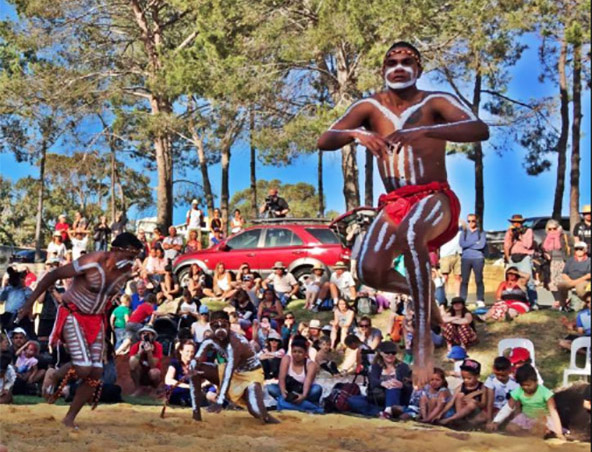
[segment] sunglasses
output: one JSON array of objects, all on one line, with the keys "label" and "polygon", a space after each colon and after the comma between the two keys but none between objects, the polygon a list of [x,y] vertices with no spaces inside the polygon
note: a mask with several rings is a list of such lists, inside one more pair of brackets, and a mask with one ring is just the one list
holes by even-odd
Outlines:
[{"label": "sunglasses", "polygon": [[585,250],[588,248],[584,247],[576,247],[575,250],[581,250],[579,251],[583,250]]},{"label": "sunglasses", "polygon": [[362,324],[358,325],[362,328],[366,328],[371,326],[368,324]]},{"label": "sunglasses", "polygon": [[468,223],[476,223],[476,220],[468,220]]},{"label": "sunglasses", "polygon": [[396,352],[380,352],[384,355],[392,356],[396,355]]},{"label": "sunglasses", "polygon": [[296,318],[293,316],[286,316],[285,319],[288,320],[292,320]]},{"label": "sunglasses", "polygon": [[229,322],[225,321],[217,321],[219,322],[215,322],[211,323],[212,330],[213,329],[228,328],[229,326]]},{"label": "sunglasses", "polygon": [[547,229],[550,231],[557,230],[557,228],[555,227],[551,227]]}]

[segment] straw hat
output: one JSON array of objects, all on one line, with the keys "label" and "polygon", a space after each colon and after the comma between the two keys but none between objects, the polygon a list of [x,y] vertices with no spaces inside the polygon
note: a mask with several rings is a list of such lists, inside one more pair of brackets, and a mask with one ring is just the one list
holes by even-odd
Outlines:
[{"label": "straw hat", "polygon": [[285,265],[281,261],[277,261],[274,265],[272,269],[274,270],[281,269],[286,269]]},{"label": "straw hat", "polygon": [[321,263],[315,263],[312,269],[313,271],[316,270],[323,270],[324,272],[325,268],[324,265]]},{"label": "straw hat", "polygon": [[592,209],[591,205],[588,204],[583,206],[581,212],[583,214],[588,214],[592,213]]},{"label": "straw hat", "polygon": [[312,319],[309,323],[309,330],[310,328],[317,329],[321,329],[321,324],[320,320],[316,319]]},{"label": "straw hat", "polygon": [[508,221],[513,223],[514,222],[523,222],[525,221],[524,217],[520,214],[514,214]]},{"label": "straw hat", "polygon": [[349,268],[343,261],[339,261],[334,265],[334,269],[347,269]]}]

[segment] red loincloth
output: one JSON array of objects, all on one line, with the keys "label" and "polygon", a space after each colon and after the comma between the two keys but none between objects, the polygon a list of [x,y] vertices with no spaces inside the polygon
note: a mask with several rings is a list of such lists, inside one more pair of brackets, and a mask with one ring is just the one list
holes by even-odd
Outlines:
[{"label": "red loincloth", "polygon": [[446,182],[433,182],[425,185],[416,185],[404,186],[389,193],[381,195],[379,199],[379,209],[385,212],[392,221],[397,225],[401,223],[414,205],[427,196],[434,194],[441,193],[447,196],[449,200],[451,219],[448,228],[439,236],[427,243],[430,251],[436,250],[455,237],[459,229],[460,203],[457,197]]},{"label": "red loincloth", "polygon": [[85,314],[80,312],[76,305],[72,304],[67,304],[67,307],[61,305],[59,306],[54,327],[49,340],[50,344],[54,345],[59,341],[64,342],[62,335],[63,328],[67,319],[68,315],[72,314],[76,319],[81,328],[89,346],[93,344],[99,333],[103,327],[103,322],[104,314]]}]

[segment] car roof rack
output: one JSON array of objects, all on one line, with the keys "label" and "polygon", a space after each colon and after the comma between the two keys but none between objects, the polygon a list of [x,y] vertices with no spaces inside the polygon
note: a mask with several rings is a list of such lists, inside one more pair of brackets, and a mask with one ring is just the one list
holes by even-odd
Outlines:
[{"label": "car roof rack", "polygon": [[330,224],[332,220],[327,218],[258,218],[249,220],[252,224],[257,225],[271,225],[294,224]]}]

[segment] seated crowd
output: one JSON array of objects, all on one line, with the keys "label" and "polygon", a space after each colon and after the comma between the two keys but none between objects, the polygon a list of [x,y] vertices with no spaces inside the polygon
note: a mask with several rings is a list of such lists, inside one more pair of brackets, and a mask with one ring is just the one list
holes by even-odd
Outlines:
[{"label": "seated crowd", "polygon": [[[289,303],[298,297],[301,286],[281,261],[276,263],[271,274],[264,278],[244,263],[235,275],[220,262],[211,276],[195,263],[179,281],[170,263],[184,248],[172,226],[168,235],[146,243],[145,257],[138,262],[138,270],[115,302],[109,314],[105,368],[103,401],[121,401],[117,372],[124,368],[114,362],[125,360],[135,389],[132,395],[150,394],[163,396],[172,404],[187,406],[191,404],[189,384],[185,378],[199,345],[213,334],[208,321],[213,309],[228,311],[232,331],[243,336],[257,352],[265,375],[268,400],[279,410],[295,410],[313,413],[349,412],[367,416],[451,425],[457,424],[516,433],[534,429],[539,423],[560,439],[564,434],[552,391],[545,387],[527,349],[518,347],[492,361],[493,373],[482,380],[482,363],[468,357],[470,349],[480,341],[475,322],[511,320],[530,311],[527,290],[531,275],[510,264],[496,294],[496,303],[489,309],[469,310],[465,298],[438,296],[440,323],[431,328],[435,347],[446,347],[453,371],[436,367],[426,386],[414,388],[411,369],[414,332],[413,302],[409,297],[358,287],[346,264],[339,261],[328,276],[324,267],[317,264],[303,284],[307,321],[300,321]],[[69,281],[63,281],[38,300],[37,317],[17,326],[11,322],[36,280],[29,269],[10,269],[2,280],[0,302],[6,302],[1,324],[9,334],[2,334],[0,345],[0,403],[11,403],[13,394],[44,394],[46,376],[68,360],[67,349],[48,347],[48,337],[56,315],[55,307]],[[571,288],[584,303],[573,323],[566,319],[567,335],[560,345],[568,348],[575,337],[590,336],[590,264],[585,243],[577,243],[575,261],[564,266],[565,276],[558,285],[566,300]],[[373,325],[372,316],[383,310],[390,310],[388,326],[382,330]],[[437,262],[432,273],[436,288],[443,286]],[[205,403],[216,398],[216,388],[207,384]],[[49,257],[46,272],[66,261]],[[332,311],[332,318],[324,326],[319,311]],[[74,383],[64,395],[71,398],[76,388]],[[219,362],[215,351],[206,358],[212,362]],[[587,267],[588,276],[581,274]]]}]

